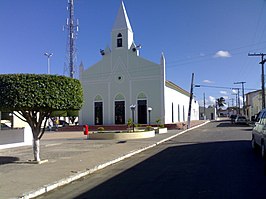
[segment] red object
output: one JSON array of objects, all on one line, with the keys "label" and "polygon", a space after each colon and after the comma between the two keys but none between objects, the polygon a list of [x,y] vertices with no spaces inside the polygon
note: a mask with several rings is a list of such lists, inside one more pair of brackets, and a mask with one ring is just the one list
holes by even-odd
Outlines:
[{"label": "red object", "polygon": [[89,130],[88,125],[83,125],[83,129],[84,135],[88,135],[89,134]]}]

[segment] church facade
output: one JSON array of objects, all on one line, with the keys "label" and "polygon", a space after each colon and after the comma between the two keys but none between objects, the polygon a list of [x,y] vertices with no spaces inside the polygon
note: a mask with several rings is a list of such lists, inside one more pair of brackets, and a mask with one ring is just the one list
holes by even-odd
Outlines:
[{"label": "church facade", "polygon": [[[111,38],[111,48],[108,47],[101,51],[102,59],[97,63],[86,69],[80,65],[80,80],[83,87],[84,97],[84,104],[79,115],[80,124],[99,125],[126,124],[128,120],[134,116],[135,123],[142,124],[155,124],[158,119],[165,124],[178,122],[182,122],[187,120],[189,104],[189,93],[173,83],[165,80],[165,57],[161,53],[160,63],[154,63],[139,56],[140,46],[135,45],[133,32],[123,3],[122,1],[114,24],[112,29]],[[191,120],[199,120],[199,106],[197,101],[192,100]]]}]

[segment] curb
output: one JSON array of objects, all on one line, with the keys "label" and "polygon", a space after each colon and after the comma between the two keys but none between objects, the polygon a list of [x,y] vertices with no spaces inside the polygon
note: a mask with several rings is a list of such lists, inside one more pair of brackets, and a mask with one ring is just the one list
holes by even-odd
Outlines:
[{"label": "curb", "polygon": [[53,190],[61,186],[68,184],[85,176],[93,173],[96,171],[100,170],[118,162],[119,162],[132,156],[137,154],[154,147],[165,142],[185,133],[192,130],[202,126],[210,122],[211,121],[207,121],[201,124],[185,130],[178,133],[172,136],[157,142],[156,143],[143,148],[138,149],[122,156],[110,161],[100,165],[94,167],[85,171],[81,171],[76,174],[73,175],[68,177],[44,186],[36,190],[26,193],[25,193],[21,196],[17,197],[20,199],[28,199],[36,197]]}]

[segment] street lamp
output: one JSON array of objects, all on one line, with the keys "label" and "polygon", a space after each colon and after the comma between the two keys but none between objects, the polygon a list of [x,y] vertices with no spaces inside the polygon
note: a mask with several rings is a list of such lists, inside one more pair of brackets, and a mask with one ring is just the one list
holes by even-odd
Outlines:
[{"label": "street lamp", "polygon": [[132,105],[134,104],[130,105],[130,108],[132,112],[132,116],[133,128],[133,133],[134,131],[134,114],[136,106],[137,105]]},{"label": "street lamp", "polygon": [[147,108],[149,115],[149,127],[151,123],[150,122],[151,122],[150,115],[151,115],[152,107],[149,107]]},{"label": "street lamp", "polygon": [[48,68],[47,69],[48,74],[50,74],[50,57],[54,54],[52,53],[44,53],[45,56],[47,56],[48,67],[47,65]]}]

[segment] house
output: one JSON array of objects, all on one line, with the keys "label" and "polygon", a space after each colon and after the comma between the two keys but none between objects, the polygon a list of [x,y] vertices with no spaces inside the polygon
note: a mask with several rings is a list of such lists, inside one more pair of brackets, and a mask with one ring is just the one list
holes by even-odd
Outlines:
[{"label": "house", "polygon": [[251,117],[258,113],[261,109],[262,111],[262,94],[261,90],[258,90],[250,92],[244,95],[246,95],[246,109],[247,117],[250,121],[251,119]]},{"label": "house", "polygon": [[216,108],[211,106],[207,107],[208,108],[204,107],[199,107],[199,112],[200,114],[199,119],[202,120],[215,120],[217,119]]},{"label": "house", "polygon": [[[80,80],[83,87],[84,97],[84,104],[80,112],[79,120],[80,124],[99,125],[126,124],[129,119],[133,118],[135,122],[141,124],[154,123],[158,120],[165,124],[171,123],[182,122],[187,120],[189,104],[189,93],[172,82],[165,79],[165,72],[166,62],[163,52],[160,57],[160,63],[155,63],[140,56],[140,46],[135,44],[133,31],[123,1],[121,3],[115,22],[112,28],[111,37],[111,48],[107,47],[100,51],[102,58],[99,62],[86,69],[84,67],[82,63],[80,67]],[[191,120],[198,120],[199,116],[199,106],[197,101],[192,99]]]}]

